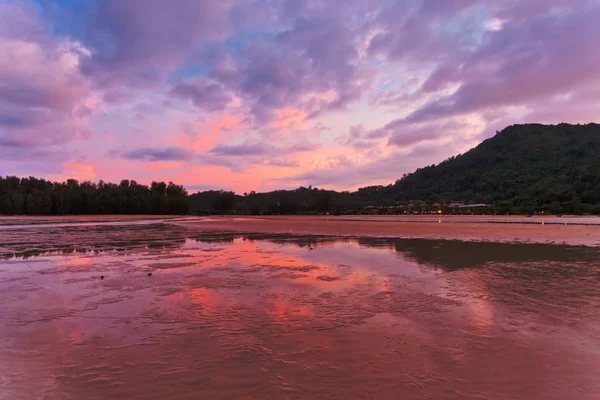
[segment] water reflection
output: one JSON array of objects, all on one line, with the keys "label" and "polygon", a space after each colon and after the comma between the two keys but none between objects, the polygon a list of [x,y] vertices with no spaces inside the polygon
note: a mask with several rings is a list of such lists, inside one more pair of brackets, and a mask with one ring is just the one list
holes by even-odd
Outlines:
[{"label": "water reflection", "polygon": [[600,369],[600,322],[597,310],[600,305],[600,255],[597,249],[559,246],[494,244],[447,241],[344,238],[249,234],[201,233],[184,227],[156,224],[130,227],[113,226],[11,230],[10,235],[1,235],[0,290],[0,396],[7,398],[91,398],[95,397],[184,398],[597,398]]},{"label": "water reflection", "polygon": [[599,250],[590,247],[514,243],[516,244],[475,242],[452,240],[374,238],[339,238],[328,236],[287,235],[269,234],[196,233],[189,229],[167,224],[149,224],[151,225],[72,227],[39,230],[35,228],[22,229],[8,234],[0,232],[0,259],[35,257],[50,253],[58,253],[69,254],[74,252],[127,251],[139,249],[179,249],[188,241],[193,240],[199,243],[216,244],[232,243],[237,239],[252,241],[264,241],[279,244],[293,244],[300,247],[310,249],[332,245],[333,243],[348,242],[356,243],[362,247],[392,249],[409,257],[421,264],[435,267],[450,271],[466,268],[480,267],[490,262],[509,263],[531,261],[567,262],[593,260],[598,258]]}]

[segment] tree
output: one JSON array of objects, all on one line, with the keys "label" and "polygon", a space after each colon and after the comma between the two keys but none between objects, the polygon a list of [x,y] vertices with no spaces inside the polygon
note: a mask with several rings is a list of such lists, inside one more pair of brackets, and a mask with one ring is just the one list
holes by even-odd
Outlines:
[{"label": "tree", "polygon": [[213,204],[213,208],[219,212],[224,213],[230,211],[233,207],[235,203],[235,193],[231,191],[220,191],[216,197]]},{"label": "tree", "polygon": [[330,192],[325,190],[320,190],[317,196],[317,200],[316,205],[318,210],[322,212],[328,212],[331,210],[332,206],[332,197]]}]

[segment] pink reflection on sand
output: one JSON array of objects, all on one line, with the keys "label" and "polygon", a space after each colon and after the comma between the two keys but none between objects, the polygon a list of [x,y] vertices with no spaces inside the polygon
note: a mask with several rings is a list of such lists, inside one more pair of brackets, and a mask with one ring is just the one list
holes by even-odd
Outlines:
[{"label": "pink reflection on sand", "polygon": [[[591,283],[596,271],[593,263],[572,268],[567,282],[559,272],[568,266],[557,262],[546,270],[535,264],[481,265],[468,269],[447,270],[418,258],[421,253],[401,252],[388,242],[362,243],[355,239],[329,240],[284,237],[249,240],[227,235],[200,242],[170,233],[178,245],[158,248],[139,246],[122,251],[59,255],[54,253],[29,259],[15,259],[0,265],[0,318],[1,394],[34,398],[91,398],[95,397],[188,398],[302,398],[594,398],[599,356],[593,318],[577,318],[578,309],[594,313],[598,287]],[[562,288],[569,282],[578,282],[578,301],[569,306]],[[138,230],[140,237],[167,237],[163,226]],[[434,244],[416,243],[427,257]],[[97,233],[81,230],[75,241]],[[571,319],[563,324],[557,317]]]}]

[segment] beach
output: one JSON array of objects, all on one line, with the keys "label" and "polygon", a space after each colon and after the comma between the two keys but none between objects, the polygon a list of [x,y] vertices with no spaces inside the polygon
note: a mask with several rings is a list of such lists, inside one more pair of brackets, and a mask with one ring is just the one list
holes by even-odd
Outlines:
[{"label": "beach", "polygon": [[[599,304],[597,226],[478,222],[467,218],[411,221],[386,218],[342,217],[166,217],[152,218],[99,216],[16,220],[0,226],[0,393],[0,397],[13,400],[81,398],[210,399],[250,398],[327,399],[352,398],[396,399],[401,398],[504,398],[595,399],[600,394],[597,383],[600,361],[598,308]],[[564,246],[562,241],[591,246]]]},{"label": "beach", "polygon": [[205,231],[218,230],[218,231],[287,234],[405,238],[443,239],[471,241],[510,243],[533,243],[600,246],[600,224],[600,218],[555,217],[537,218],[516,217],[446,216],[387,217],[367,216],[328,216],[306,217],[302,216],[234,217],[220,217],[194,218],[173,221]]}]

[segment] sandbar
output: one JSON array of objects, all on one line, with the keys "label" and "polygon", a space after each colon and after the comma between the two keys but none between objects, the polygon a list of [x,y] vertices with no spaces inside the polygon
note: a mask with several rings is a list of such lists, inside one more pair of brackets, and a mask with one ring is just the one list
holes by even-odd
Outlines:
[{"label": "sandbar", "polygon": [[173,221],[203,231],[214,231],[277,234],[376,237],[414,238],[512,243],[539,243],[586,246],[600,246],[600,226],[589,224],[578,224],[576,218],[565,219],[564,224],[552,223],[515,223],[497,222],[493,219],[472,221],[467,217],[432,218],[400,220],[364,217],[359,219],[339,217],[318,217],[290,216],[288,217],[227,217],[189,218]]}]

